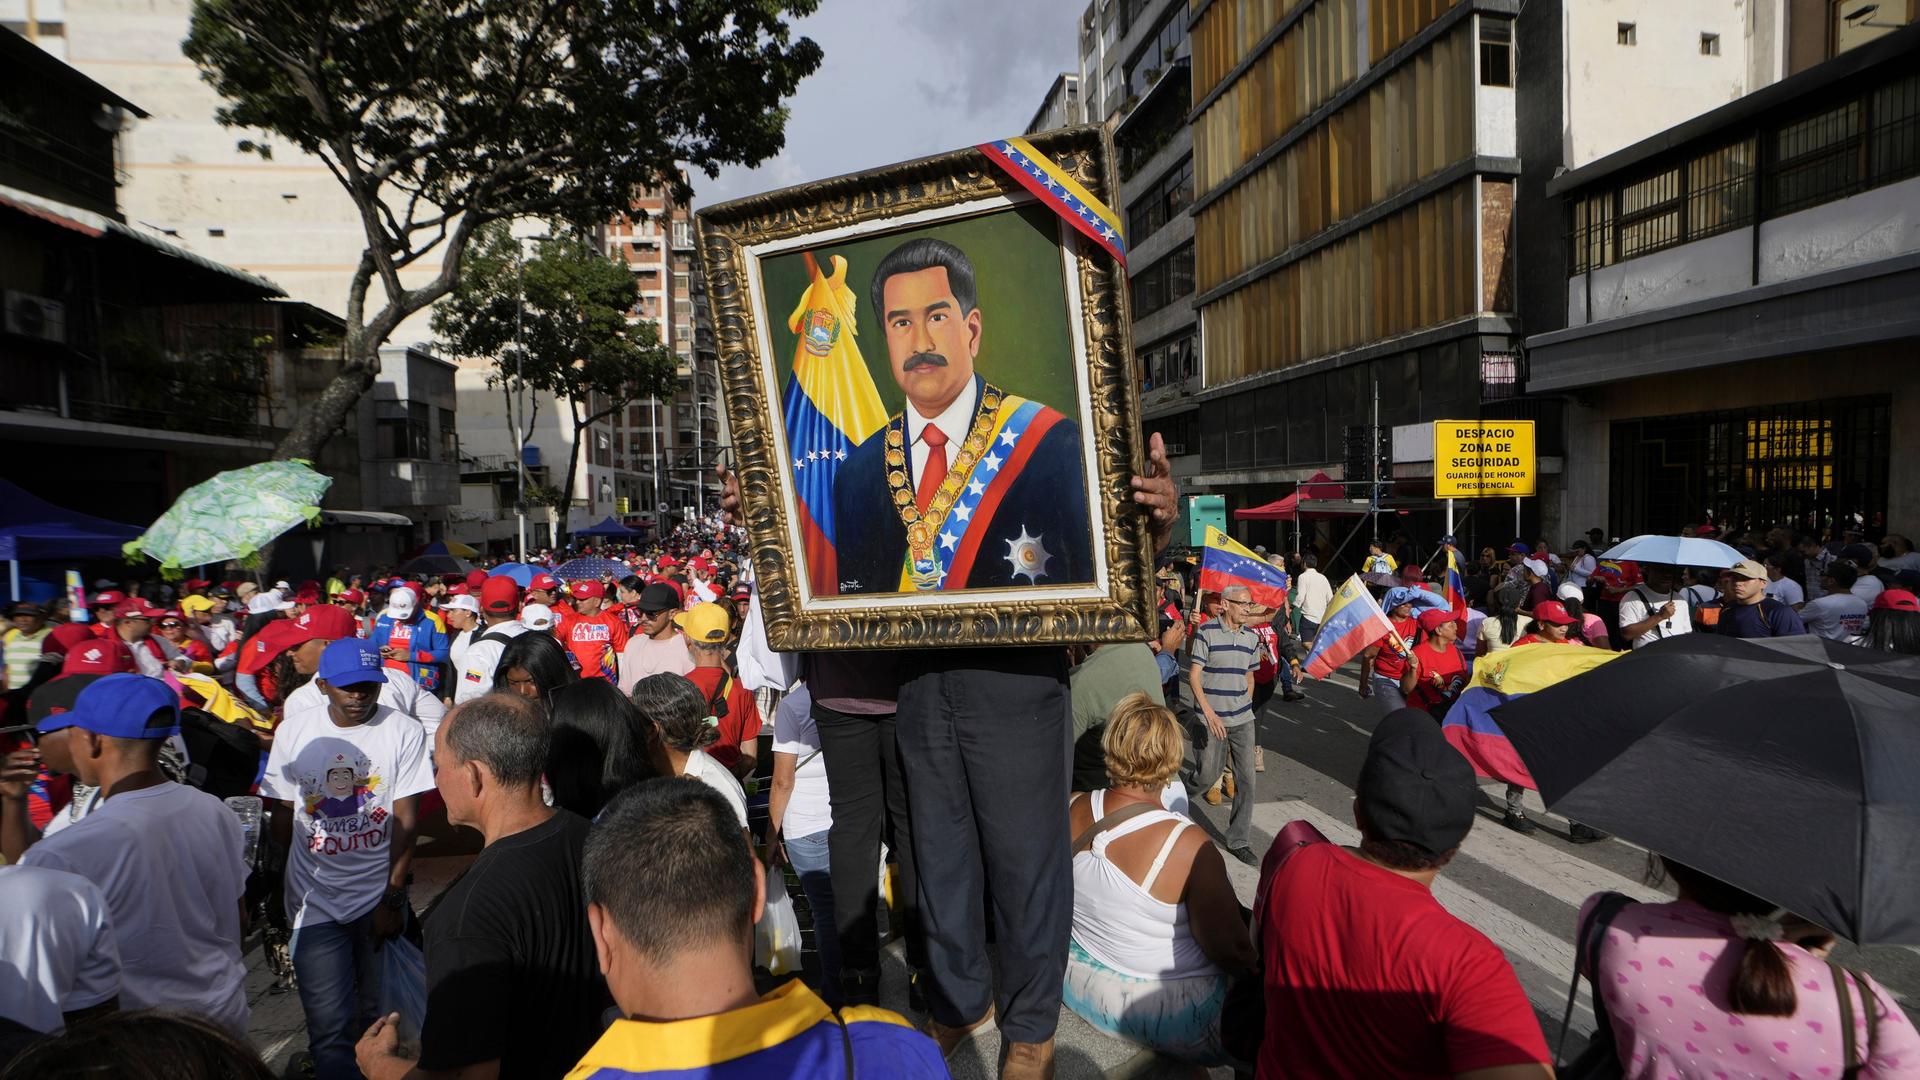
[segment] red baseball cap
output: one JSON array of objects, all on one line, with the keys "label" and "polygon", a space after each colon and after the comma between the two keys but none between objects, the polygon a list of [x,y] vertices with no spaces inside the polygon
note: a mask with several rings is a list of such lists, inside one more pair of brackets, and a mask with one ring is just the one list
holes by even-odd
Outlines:
[{"label": "red baseball cap", "polygon": [[1447,623],[1457,621],[1458,617],[1453,611],[1442,608],[1430,608],[1421,612],[1417,620],[1421,628],[1430,632]]},{"label": "red baseball cap", "polygon": [[599,581],[583,580],[573,582],[570,590],[573,597],[577,599],[598,598],[603,598],[605,592],[604,587]]},{"label": "red baseball cap", "polygon": [[663,555],[655,562],[656,569],[661,570],[672,568],[679,565],[677,561],[670,555]]},{"label": "red baseball cap", "polygon": [[514,612],[520,606],[521,594],[519,586],[513,579],[503,576],[495,576],[487,578],[481,589],[481,607],[483,611],[499,614]]},{"label": "red baseball cap", "polygon": [[353,614],[340,606],[317,604],[296,618],[286,622],[294,629],[285,633],[288,648],[314,640],[330,641],[356,636],[356,626]]},{"label": "red baseball cap", "polygon": [[703,573],[711,573],[711,565],[705,557],[701,556],[697,556],[690,560],[688,564],[690,569]]},{"label": "red baseball cap", "polygon": [[322,603],[321,596],[317,590],[302,590],[293,599],[294,603],[302,605],[318,605]]},{"label": "red baseball cap", "polygon": [[106,606],[112,606],[124,603],[127,599],[126,593],[109,589],[96,594],[87,606],[91,608]]},{"label": "red baseball cap", "polygon": [[1563,604],[1558,601],[1546,601],[1536,606],[1533,610],[1533,617],[1535,621],[1558,625],[1571,625],[1575,621],[1568,613]]},{"label": "red baseball cap", "polygon": [[208,587],[211,583],[204,579],[193,578],[185,580],[181,584],[181,588],[188,591]]},{"label": "red baseball cap", "polygon": [[92,643],[79,645],[69,650],[63,663],[61,674],[65,676],[85,674],[106,674],[135,671],[136,667],[130,651],[124,644],[116,639],[96,639]]},{"label": "red baseball cap", "polygon": [[237,662],[236,671],[240,674],[256,675],[263,670],[286,649],[307,639],[294,640],[294,635],[301,632],[294,620],[275,619],[246,642]]},{"label": "red baseball cap", "polygon": [[448,586],[447,591],[448,596],[472,595],[472,589],[462,581],[461,583]]},{"label": "red baseball cap", "polygon": [[361,590],[348,588],[334,595],[336,600],[351,604],[358,604],[364,601],[365,595]]},{"label": "red baseball cap", "polygon": [[466,574],[465,583],[470,590],[478,591],[483,587],[489,578],[488,573],[484,570],[476,569]]},{"label": "red baseball cap", "polygon": [[1890,610],[1908,612],[1920,612],[1920,596],[1907,590],[1889,589],[1881,592],[1875,599],[1871,606],[1873,610]]},{"label": "red baseball cap", "polygon": [[560,587],[560,582],[549,574],[536,574],[531,580],[528,586],[529,590],[537,589],[556,590]]},{"label": "red baseball cap", "polygon": [[136,598],[125,600],[115,606],[114,611],[116,618],[124,619],[129,618],[143,618],[151,620],[159,617],[163,612],[159,609],[151,606],[144,599]]}]

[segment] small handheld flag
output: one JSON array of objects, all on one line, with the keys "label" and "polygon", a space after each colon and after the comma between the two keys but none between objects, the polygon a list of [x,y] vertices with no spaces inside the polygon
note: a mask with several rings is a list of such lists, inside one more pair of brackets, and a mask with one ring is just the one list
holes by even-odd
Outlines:
[{"label": "small handheld flag", "polygon": [[1247,586],[1254,601],[1268,608],[1279,609],[1286,601],[1290,582],[1287,573],[1272,566],[1210,524],[1206,530],[1199,579],[1199,591],[1217,594],[1232,585]]},{"label": "small handheld flag", "polygon": [[1324,678],[1375,642],[1385,639],[1396,650],[1404,652],[1409,648],[1400,638],[1386,614],[1374,600],[1361,578],[1356,574],[1337,588],[1326,609],[1313,648],[1302,665],[1304,674],[1317,678]]}]

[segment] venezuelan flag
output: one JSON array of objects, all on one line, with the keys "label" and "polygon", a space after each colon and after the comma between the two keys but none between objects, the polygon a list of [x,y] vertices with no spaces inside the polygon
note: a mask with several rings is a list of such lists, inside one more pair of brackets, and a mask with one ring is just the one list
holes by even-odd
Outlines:
[{"label": "venezuelan flag", "polygon": [[1372,644],[1385,638],[1397,651],[1406,652],[1409,646],[1399,638],[1386,614],[1374,600],[1361,578],[1356,574],[1337,588],[1326,609],[1312,650],[1303,664],[1303,673],[1316,678],[1324,678]]},{"label": "venezuelan flag", "polygon": [[1256,603],[1275,610],[1285,603],[1290,582],[1287,574],[1269,564],[1210,524],[1206,530],[1199,579],[1199,591],[1218,594],[1234,584],[1247,587]]},{"label": "venezuelan flag", "polygon": [[1534,643],[1511,648],[1476,660],[1473,676],[1446,715],[1442,725],[1443,735],[1474,767],[1478,774],[1533,789],[1538,787],[1506,735],[1496,722],[1492,712],[1508,701],[1562,682],[1625,655],[1608,650],[1555,643]]},{"label": "venezuelan flag", "polygon": [[855,295],[845,282],[847,263],[841,255],[830,256],[831,273],[823,275],[811,252],[804,256],[811,280],[789,318],[788,327],[798,338],[790,377],[784,393],[784,419],[806,563],[813,592],[818,595],[837,593],[836,523],[833,519],[833,488],[838,469],[853,449],[884,426],[888,418],[870,373],[856,345]]},{"label": "venezuelan flag", "polygon": [[1449,545],[1447,552],[1447,562],[1444,587],[1444,597],[1450,610],[1460,614],[1464,620],[1467,607],[1463,579],[1458,566],[1458,552]]}]

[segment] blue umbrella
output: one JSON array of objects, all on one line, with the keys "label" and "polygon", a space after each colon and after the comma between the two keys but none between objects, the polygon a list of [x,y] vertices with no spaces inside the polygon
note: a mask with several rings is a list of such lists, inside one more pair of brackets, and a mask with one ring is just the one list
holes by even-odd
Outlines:
[{"label": "blue umbrella", "polygon": [[618,579],[626,576],[632,572],[624,563],[600,557],[579,557],[566,562],[553,571],[553,576],[563,581],[582,580],[598,580],[608,575]]},{"label": "blue umbrella", "polygon": [[1615,545],[1599,557],[1606,559],[1632,561],[1636,563],[1707,568],[1730,568],[1745,558],[1736,549],[1708,538],[1649,535],[1637,536]]},{"label": "blue umbrella", "polygon": [[489,576],[507,576],[523,588],[527,587],[538,572],[535,568],[522,563],[503,563],[489,570]]}]

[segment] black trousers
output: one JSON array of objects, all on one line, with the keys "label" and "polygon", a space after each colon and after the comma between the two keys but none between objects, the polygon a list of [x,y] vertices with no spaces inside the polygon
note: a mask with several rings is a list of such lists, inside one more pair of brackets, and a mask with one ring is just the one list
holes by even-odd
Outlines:
[{"label": "black trousers", "polygon": [[830,874],[842,971],[876,974],[879,968],[879,862],[882,839],[890,844],[899,869],[895,899],[910,968],[923,971],[926,965],[926,939],[919,924],[916,865],[905,779],[895,736],[895,715],[844,714],[815,702],[811,709],[826,764],[833,820],[829,833]]},{"label": "black trousers", "polygon": [[[974,1022],[995,1004],[1000,1030],[1008,1041],[1038,1043],[1053,1038],[1060,1009],[1073,905],[1068,825],[1070,711],[1067,661],[1064,649],[929,650],[903,655],[898,736],[908,779],[923,920],[928,938],[929,1006],[934,1019],[956,1026]],[[985,907],[991,897],[999,981],[988,961]]]}]

